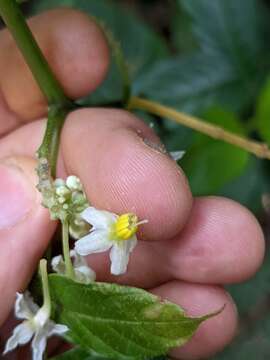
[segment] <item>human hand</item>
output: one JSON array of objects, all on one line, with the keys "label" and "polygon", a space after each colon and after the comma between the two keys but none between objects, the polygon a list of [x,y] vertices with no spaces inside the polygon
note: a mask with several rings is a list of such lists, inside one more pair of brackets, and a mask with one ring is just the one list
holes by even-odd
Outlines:
[{"label": "human hand", "polygon": [[[58,170],[59,177],[75,174],[81,179],[91,203],[95,207],[121,213],[128,211],[134,212],[142,219],[148,219],[150,223],[141,227],[140,242],[132,255],[127,274],[118,277],[110,276],[107,253],[88,256],[89,264],[97,273],[98,280],[116,282],[145,288],[152,292],[181,305],[191,315],[201,315],[227,305],[221,314],[203,324],[189,343],[180,349],[172,350],[172,356],[181,359],[196,359],[209,356],[224,347],[234,336],[237,324],[237,314],[233,301],[221,285],[243,281],[254,274],[262,262],[264,251],[263,234],[254,216],[240,205],[230,200],[218,197],[192,198],[185,176],[177,165],[167,154],[153,131],[128,112],[112,109],[93,108],[75,111],[69,115],[62,133]],[[24,289],[29,281],[56,228],[56,224],[50,221],[48,213],[40,204],[40,197],[35,188],[36,183],[34,154],[41,141],[45,126],[45,120],[37,120],[46,115],[46,103],[10,36],[5,30],[0,35],[0,88],[2,92],[0,103],[0,157],[1,204],[0,223],[1,244],[0,263],[0,324],[4,322],[13,306],[16,291]],[[31,26],[55,73],[69,96],[75,98],[85,95],[96,88],[102,81],[108,68],[109,58],[108,48],[101,32],[86,15],[70,10],[55,10],[32,19]]]}]

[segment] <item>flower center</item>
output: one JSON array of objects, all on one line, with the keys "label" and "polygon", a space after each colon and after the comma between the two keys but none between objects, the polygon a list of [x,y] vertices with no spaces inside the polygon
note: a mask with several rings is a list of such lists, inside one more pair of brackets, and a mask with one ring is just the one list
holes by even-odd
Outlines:
[{"label": "flower center", "polygon": [[114,225],[114,230],[116,237],[120,240],[127,240],[131,238],[136,232],[138,228],[138,218],[135,214],[131,213],[127,213],[118,217],[117,221]]}]

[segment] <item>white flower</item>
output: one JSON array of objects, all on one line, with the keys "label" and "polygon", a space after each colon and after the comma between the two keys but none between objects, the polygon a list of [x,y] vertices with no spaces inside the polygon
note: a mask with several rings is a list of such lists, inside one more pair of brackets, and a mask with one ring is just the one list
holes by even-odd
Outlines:
[{"label": "white flower", "polygon": [[[83,257],[76,253],[76,251],[72,250],[70,252],[70,257],[73,258],[73,263],[76,280],[76,281],[84,284],[88,284],[96,280],[96,275],[94,271],[88,266],[86,261]],[[51,262],[52,267],[54,271],[60,274],[64,275],[66,271],[65,266],[65,264],[62,255],[61,255],[54,257]]]},{"label": "white flower", "polygon": [[47,338],[53,335],[61,335],[68,331],[68,327],[60,324],[56,324],[49,319],[48,312],[43,308],[39,308],[33,301],[28,292],[24,294],[16,293],[15,314],[18,319],[26,319],[22,323],[15,327],[12,336],[8,340],[5,347],[4,354],[15,349],[19,345],[23,345],[30,341],[32,337],[33,339],[31,344],[33,353],[33,360],[42,360],[46,346]]},{"label": "white flower", "polygon": [[144,221],[138,222],[138,218],[135,214],[129,213],[119,216],[111,212],[98,210],[93,207],[89,207],[83,211],[81,215],[83,219],[93,226],[89,234],[78,240],[75,244],[75,251],[80,255],[85,256],[94,253],[99,253],[111,249],[110,253],[111,267],[111,273],[115,275],[122,274],[126,272],[130,254],[136,245],[137,241],[136,232],[140,224],[148,222]]}]

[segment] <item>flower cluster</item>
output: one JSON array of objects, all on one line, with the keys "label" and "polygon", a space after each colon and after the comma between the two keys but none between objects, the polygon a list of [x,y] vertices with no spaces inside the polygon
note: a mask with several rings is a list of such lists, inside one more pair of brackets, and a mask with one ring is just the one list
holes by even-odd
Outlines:
[{"label": "flower cluster", "polygon": [[80,213],[89,206],[87,198],[83,190],[83,187],[79,178],[73,175],[68,176],[66,180],[61,179],[51,180],[50,171],[48,160],[42,157],[39,161],[37,171],[39,178],[39,183],[37,187],[42,194],[42,202],[45,207],[49,209],[51,217],[54,220],[58,219],[62,221],[69,221],[69,229],[71,236],[77,239],[86,234],[89,230],[89,225],[81,218]]}]

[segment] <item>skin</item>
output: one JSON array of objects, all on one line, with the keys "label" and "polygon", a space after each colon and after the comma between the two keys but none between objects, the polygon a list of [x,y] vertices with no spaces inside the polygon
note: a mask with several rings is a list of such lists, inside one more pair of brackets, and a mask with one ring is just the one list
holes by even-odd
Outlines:
[{"label": "skin", "polygon": [[[58,170],[59,178],[74,173],[82,180],[91,203],[96,207],[119,213],[133,211],[142,219],[148,219],[149,223],[140,227],[140,242],[132,255],[127,275],[116,277],[109,274],[108,254],[89,255],[89,264],[97,271],[98,279],[143,287],[184,307],[189,315],[199,315],[216,310],[226,304],[224,311],[218,316],[204,323],[190,342],[180,349],[173,349],[171,356],[177,359],[197,359],[206,358],[220,350],[232,340],[237,331],[237,310],[231,297],[224,289],[222,285],[244,281],[253,275],[262,264],[264,253],[264,240],[261,228],[253,215],[238,203],[221,197],[209,197],[193,198],[185,175],[175,162],[162,152],[158,151],[159,139],[145,124],[128,112],[114,109],[91,108],[77,111],[69,114],[62,133]],[[40,197],[34,186],[36,182],[34,153],[41,141],[45,125],[46,103],[9,34],[5,30],[0,33],[0,156],[1,164],[9,163],[23,171],[32,185],[31,208],[23,220],[14,226],[0,230],[1,247],[0,258],[0,324],[4,324],[13,306],[15,292],[25,289],[57,225],[50,221],[47,211],[40,206]],[[109,51],[102,33],[86,15],[76,11],[61,9],[42,14],[30,20],[31,27],[57,77],[70,97],[78,98],[97,88],[104,78],[109,64]],[[1,335],[7,336],[7,321]],[[5,184],[0,175],[1,186]]]}]

